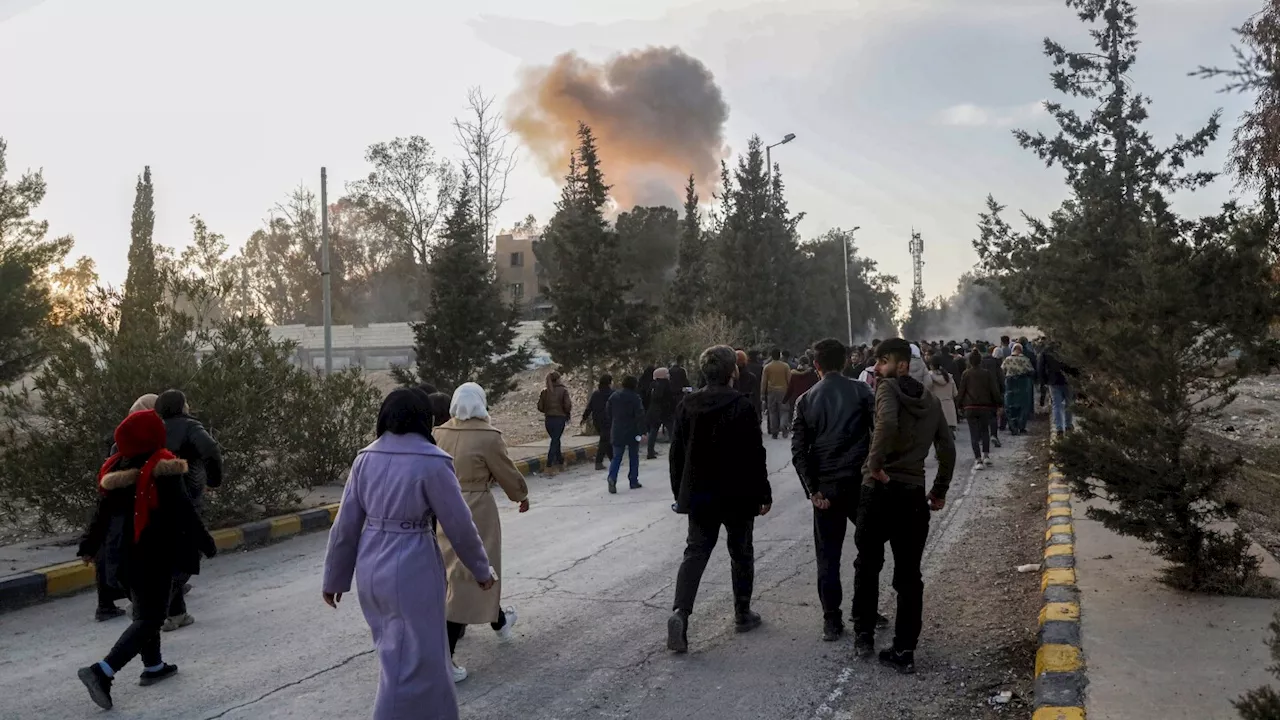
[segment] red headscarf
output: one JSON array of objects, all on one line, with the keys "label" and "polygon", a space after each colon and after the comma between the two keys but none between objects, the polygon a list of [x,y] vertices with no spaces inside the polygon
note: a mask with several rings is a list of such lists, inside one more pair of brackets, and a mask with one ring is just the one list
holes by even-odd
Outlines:
[{"label": "red headscarf", "polygon": [[149,456],[140,473],[135,490],[134,529],[134,542],[138,541],[149,520],[150,511],[158,506],[158,494],[153,481],[153,472],[160,461],[177,457],[166,449],[166,430],[163,421],[154,410],[142,410],[129,414],[114,431],[114,438],[118,452],[110,457],[103,465],[98,475],[100,493],[105,494],[106,490],[102,486],[102,480],[122,459],[143,456]]}]

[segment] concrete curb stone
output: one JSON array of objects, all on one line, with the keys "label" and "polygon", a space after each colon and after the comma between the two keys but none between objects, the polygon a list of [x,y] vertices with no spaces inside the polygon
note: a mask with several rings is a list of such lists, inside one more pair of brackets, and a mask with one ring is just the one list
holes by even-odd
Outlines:
[{"label": "concrete curb stone", "polygon": [[[0,577],[0,613],[16,609],[45,600],[74,594],[95,586],[95,567],[78,560],[67,562]],[[338,511],[339,503],[327,505],[281,516],[269,518],[211,532],[219,552],[250,548],[299,534],[327,529],[332,525]],[[517,468],[526,476],[545,470],[548,457],[544,454],[515,461]],[[563,452],[566,466],[586,462],[594,458],[594,447],[568,449]]]},{"label": "concrete curb stone", "polygon": [[1033,720],[1085,720],[1084,694],[1087,682],[1080,630],[1081,615],[1075,567],[1074,542],[1070,488],[1061,472],[1051,465],[1049,475],[1044,552],[1041,589],[1043,602],[1040,618],[1039,646],[1036,654],[1035,677],[1035,709]]}]

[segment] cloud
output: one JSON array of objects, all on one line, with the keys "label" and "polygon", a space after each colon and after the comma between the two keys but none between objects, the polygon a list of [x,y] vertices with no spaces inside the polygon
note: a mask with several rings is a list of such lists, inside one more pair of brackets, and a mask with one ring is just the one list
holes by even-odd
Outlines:
[{"label": "cloud", "polygon": [[970,103],[964,103],[948,107],[939,113],[939,122],[944,125],[958,127],[1007,127],[1017,123],[1031,121],[1044,113],[1044,100],[1017,106],[985,107]]}]

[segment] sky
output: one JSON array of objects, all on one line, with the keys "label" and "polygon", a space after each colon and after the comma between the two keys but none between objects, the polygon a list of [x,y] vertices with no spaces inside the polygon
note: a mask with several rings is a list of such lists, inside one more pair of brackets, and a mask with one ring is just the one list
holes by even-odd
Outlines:
[{"label": "sky", "polygon": [[[0,136],[7,140],[10,174],[42,168],[50,190],[37,215],[49,221],[52,234],[76,237],[74,254],[94,257],[104,281],[120,284],[125,276],[134,185],[145,164],[151,166],[156,189],[156,241],[181,248],[190,240],[190,216],[198,214],[237,249],[300,182],[318,191],[320,166],[328,166],[331,199],[368,171],[362,157],[369,143],[421,134],[447,156],[459,157],[450,122],[464,113],[469,86],[504,99],[515,89],[520,71],[571,50],[596,61],[646,45],[679,46],[713,71],[731,111],[724,134],[732,151],[742,151],[753,133],[770,142],[795,132],[795,142],[774,150],[805,240],[835,227],[858,228],[858,250],[901,279],[900,296],[910,295],[911,261],[906,244],[914,227],[924,240],[926,296],[948,295],[976,259],[971,243],[988,192],[1013,210],[1041,216],[1063,200],[1062,174],[1016,146],[1011,129],[1053,130],[1039,104],[1053,93],[1042,41],[1048,35],[1072,48],[1087,49],[1085,29],[1061,0],[595,0],[218,0],[0,0]],[[1196,131],[1214,110],[1224,110],[1225,131],[1201,166],[1221,169],[1234,125],[1249,99],[1217,93],[1219,83],[1187,77],[1199,65],[1230,64],[1233,28],[1262,6],[1261,0],[1137,0],[1142,48],[1132,81],[1153,100],[1148,128],[1160,141]],[[516,168],[498,224],[509,225],[531,213],[543,222],[552,214],[559,187],[526,154]],[[1209,213],[1234,194],[1229,178],[1202,192],[1174,200],[1184,213]]]}]

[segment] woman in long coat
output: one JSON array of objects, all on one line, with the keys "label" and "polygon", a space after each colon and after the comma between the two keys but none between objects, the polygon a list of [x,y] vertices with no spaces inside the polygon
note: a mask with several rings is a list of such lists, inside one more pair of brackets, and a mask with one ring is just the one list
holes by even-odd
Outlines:
[{"label": "woman in long coat", "polygon": [[[499,577],[496,586],[485,592],[477,589],[472,571],[460,559],[447,538],[441,542],[448,583],[446,606],[447,626],[451,656],[467,625],[489,624],[503,642],[510,639],[517,617],[514,607],[501,607],[501,526],[498,507],[491,490],[495,485],[500,486],[509,500],[518,504],[521,513],[529,510],[528,489],[524,478],[509,456],[500,431],[490,424],[485,391],[476,383],[465,383],[455,391],[450,407],[451,420],[435,429],[438,446],[453,457],[462,491],[483,542],[489,561]],[[466,670],[454,663],[454,680],[466,679]]]},{"label": "woman in long coat", "polygon": [[934,355],[931,359],[932,369],[929,376],[930,382],[927,387],[934,396],[938,398],[948,425],[954,435],[958,422],[956,402],[956,384],[953,376],[945,369],[943,360],[941,355]]},{"label": "woman in long coat", "polygon": [[340,509],[329,537],[322,590],[325,602],[335,609],[343,594],[350,591],[353,573],[357,574],[360,605],[371,631],[381,669],[373,720],[456,720],[458,715],[445,630],[445,580],[443,559],[431,527],[433,515],[452,541],[452,545],[481,589],[489,589],[495,582],[483,544],[461,492],[450,457],[430,442],[431,414],[424,392],[399,388],[387,397],[378,416],[377,439],[358,454],[346,485]]}]

